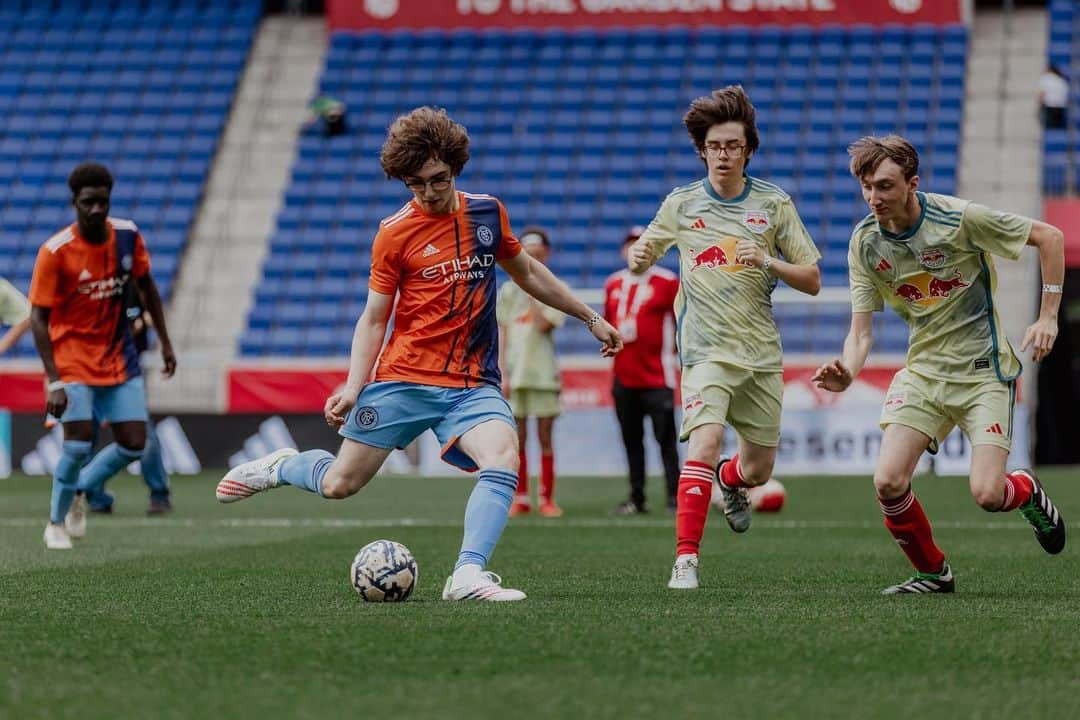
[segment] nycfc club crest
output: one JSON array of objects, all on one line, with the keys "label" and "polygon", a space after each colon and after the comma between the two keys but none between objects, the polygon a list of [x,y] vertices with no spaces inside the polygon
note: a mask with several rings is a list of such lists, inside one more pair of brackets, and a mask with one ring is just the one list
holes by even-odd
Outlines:
[{"label": "nycfc club crest", "polygon": [[378,412],[373,406],[366,406],[358,409],[356,415],[356,421],[359,426],[364,429],[369,429],[377,425],[379,418]]},{"label": "nycfc club crest", "polygon": [[947,258],[946,254],[941,249],[931,249],[923,250],[920,257],[920,261],[923,266],[932,269],[936,269],[943,266]]},{"label": "nycfc club crest", "polygon": [[750,231],[760,234],[765,232],[772,226],[767,211],[746,211],[743,215],[743,223]]},{"label": "nycfc club crest", "polygon": [[124,271],[131,271],[133,264],[133,259],[131,255],[124,255],[121,260],[121,265]]},{"label": "nycfc club crest", "polygon": [[485,225],[478,225],[476,232],[477,241],[484,247],[490,247],[494,242],[494,234],[490,228]]}]

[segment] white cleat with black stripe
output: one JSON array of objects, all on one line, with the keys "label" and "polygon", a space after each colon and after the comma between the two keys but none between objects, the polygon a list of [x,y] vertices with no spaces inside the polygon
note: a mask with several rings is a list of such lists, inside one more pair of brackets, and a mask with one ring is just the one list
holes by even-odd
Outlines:
[{"label": "white cleat with black stripe", "polygon": [[524,600],[527,596],[522,591],[501,586],[502,581],[501,577],[491,571],[481,571],[472,581],[453,588],[454,575],[447,579],[442,595],[443,600],[456,601],[469,600],[503,602]]},{"label": "white cleat with black stripe", "polygon": [[216,497],[219,502],[232,503],[273,488],[280,484],[277,474],[278,467],[283,460],[298,454],[296,449],[284,448],[256,460],[241,464],[229,471],[218,484],[216,490]]},{"label": "white cleat with black stripe", "polygon": [[881,590],[883,595],[908,594],[949,593],[955,592],[955,582],[950,566],[946,563],[940,573],[928,573],[918,572],[905,582]]},{"label": "white cleat with black stripe", "polygon": [[1049,554],[1058,554],[1064,549],[1066,542],[1066,530],[1064,521],[1059,512],[1033,473],[1028,470],[1015,470],[1014,473],[1023,474],[1029,478],[1033,488],[1031,498],[1018,509],[1033,528],[1037,539],[1042,548]]}]

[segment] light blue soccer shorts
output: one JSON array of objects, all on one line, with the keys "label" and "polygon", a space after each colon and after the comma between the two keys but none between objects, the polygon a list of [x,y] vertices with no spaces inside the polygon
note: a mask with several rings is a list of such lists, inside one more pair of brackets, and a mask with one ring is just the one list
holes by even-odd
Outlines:
[{"label": "light blue soccer shorts", "polygon": [[339,431],[340,436],[368,445],[381,448],[404,448],[425,430],[432,429],[442,447],[442,457],[445,462],[470,472],[477,470],[477,464],[456,445],[458,439],[470,429],[489,420],[501,420],[516,428],[509,406],[499,389],[490,384],[471,388],[447,388],[404,382],[372,382],[363,388],[354,407]]},{"label": "light blue soccer shorts", "polygon": [[148,420],[144,378],[140,375],[116,385],[104,386],[93,386],[80,383],[68,383],[65,387],[68,403],[61,419],[62,423],[81,421],[88,421],[94,418],[112,423]]}]

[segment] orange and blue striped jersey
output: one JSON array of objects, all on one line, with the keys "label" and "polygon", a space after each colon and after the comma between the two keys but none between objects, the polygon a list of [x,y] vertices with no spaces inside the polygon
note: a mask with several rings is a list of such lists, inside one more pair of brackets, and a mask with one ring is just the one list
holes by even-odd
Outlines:
[{"label": "orange and blue striped jersey", "polygon": [[452,388],[469,387],[484,383],[499,385],[495,263],[514,257],[523,249],[511,230],[504,206],[493,196],[458,192],[458,210],[452,214],[430,215],[414,200],[382,222],[373,244],[369,288],[377,292],[398,297],[393,319],[393,330],[376,368],[375,381],[401,381]]}]

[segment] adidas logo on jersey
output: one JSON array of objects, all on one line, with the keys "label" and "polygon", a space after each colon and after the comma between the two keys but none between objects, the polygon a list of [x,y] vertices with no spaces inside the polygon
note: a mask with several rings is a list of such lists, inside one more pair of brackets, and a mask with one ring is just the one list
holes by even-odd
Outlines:
[{"label": "adidas logo on jersey", "polygon": [[79,282],[91,279],[92,277],[88,270],[84,269],[80,274],[78,278]]},{"label": "adidas logo on jersey", "polygon": [[1000,435],[1004,435],[1002,428],[999,423],[995,423],[985,429],[985,432],[992,434]]},{"label": "adidas logo on jersey", "polygon": [[425,258],[438,253],[440,251],[433,244],[429,243],[424,250],[421,256]]},{"label": "adidas logo on jersey", "polygon": [[694,229],[706,229],[706,225],[703,219],[698,218],[690,225]]}]

